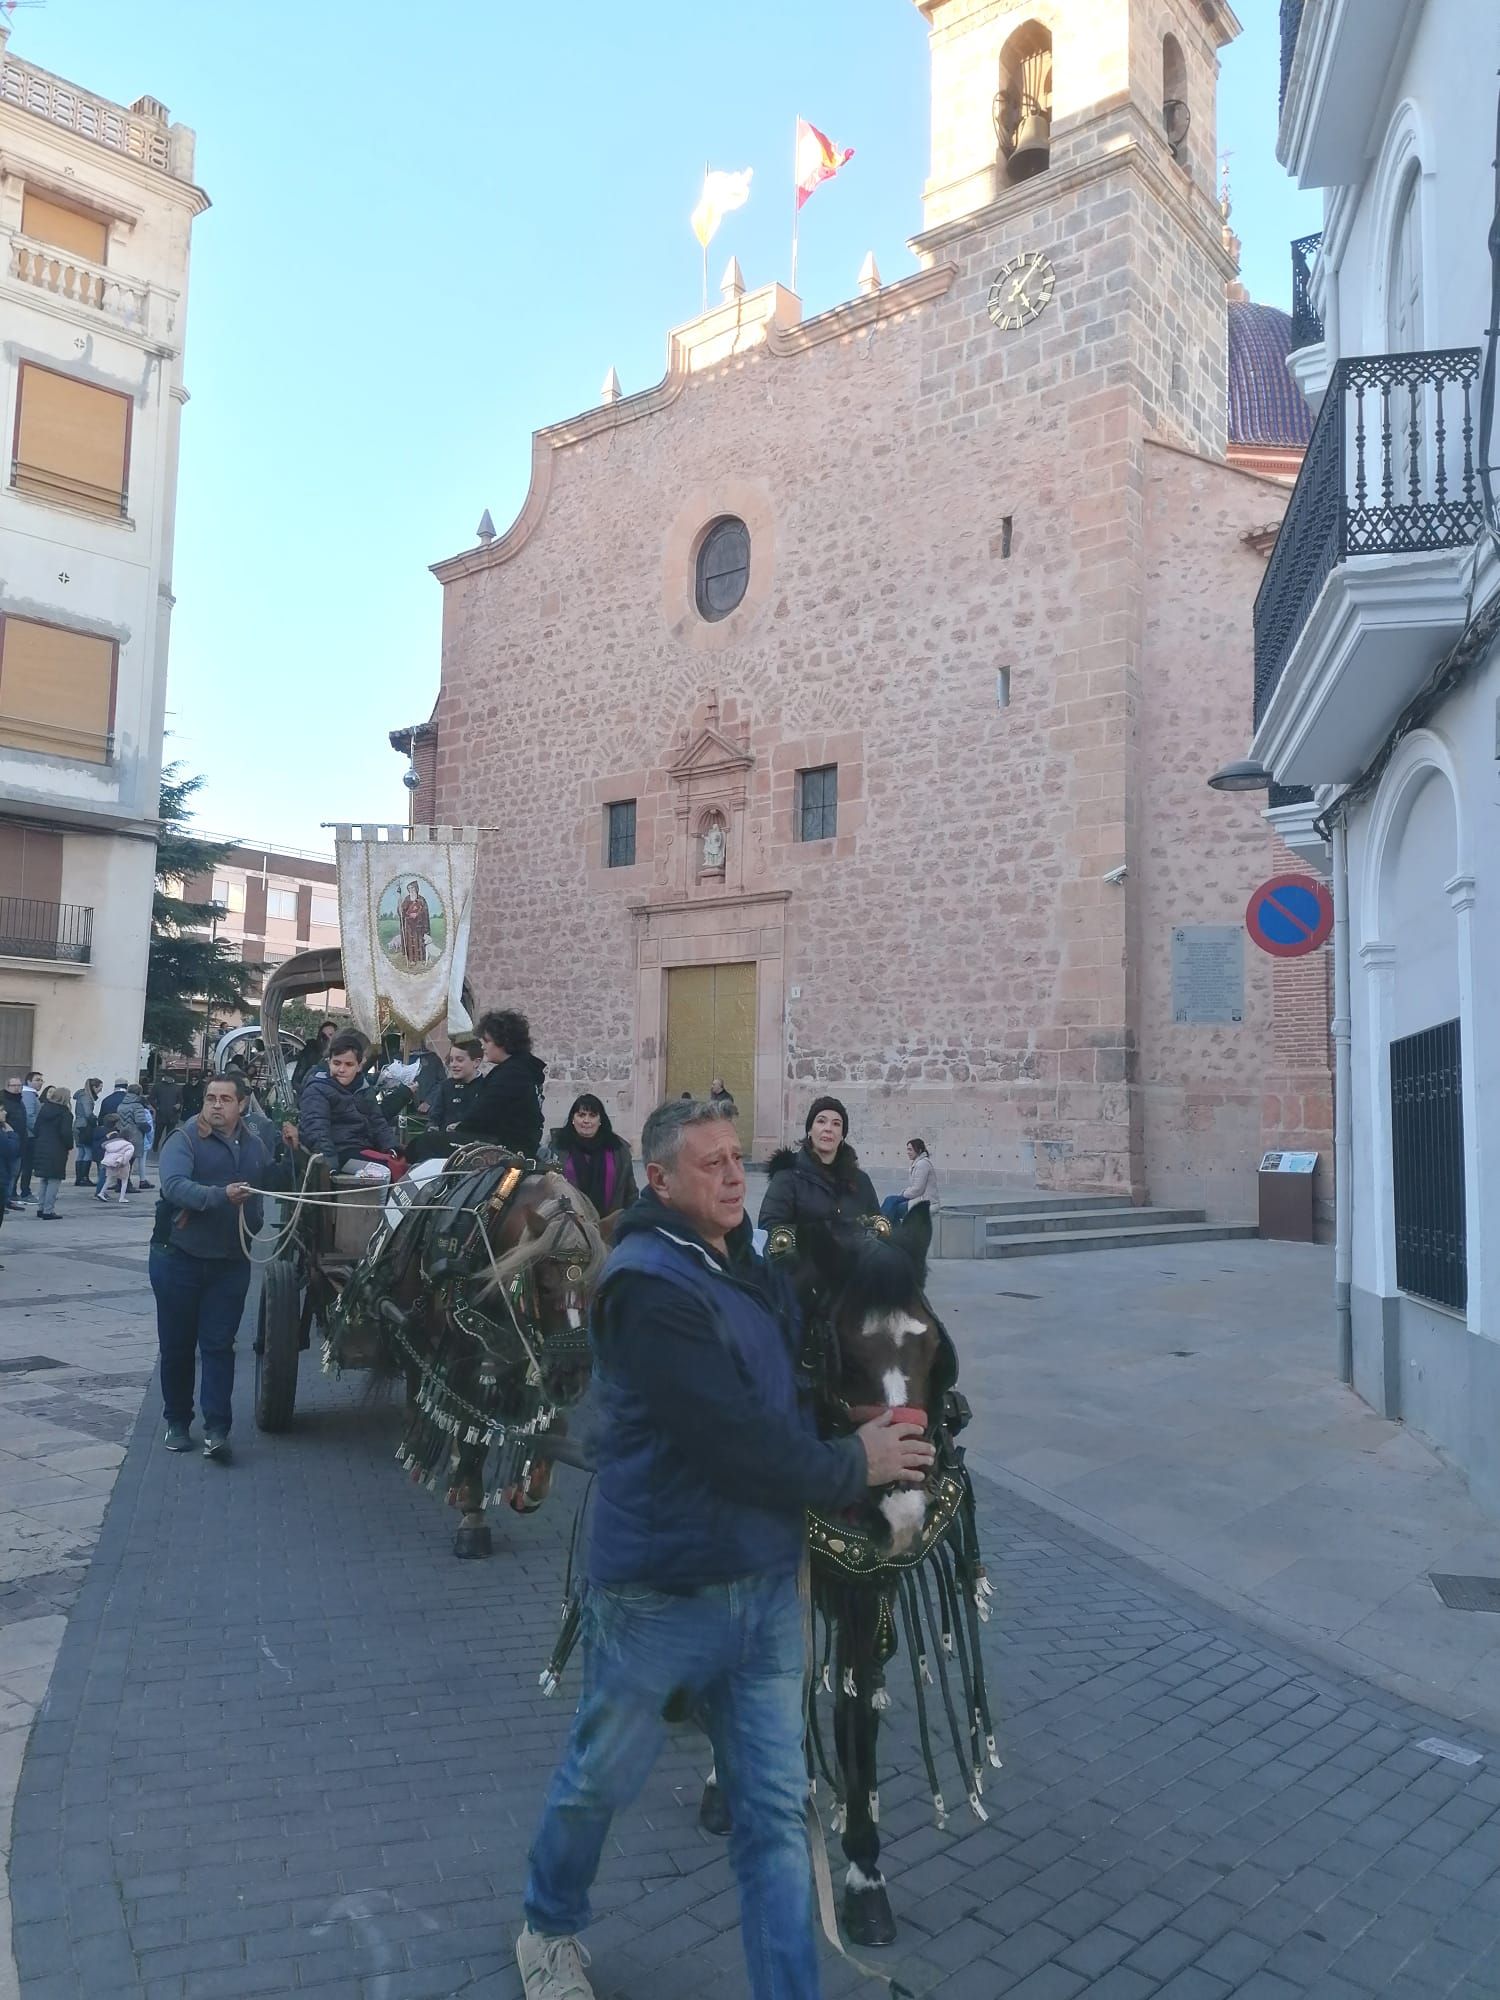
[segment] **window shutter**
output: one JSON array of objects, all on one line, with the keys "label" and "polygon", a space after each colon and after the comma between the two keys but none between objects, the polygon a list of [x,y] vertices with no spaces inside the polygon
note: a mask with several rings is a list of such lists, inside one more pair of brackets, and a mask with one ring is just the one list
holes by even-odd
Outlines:
[{"label": "window shutter", "polygon": [[97,265],[104,265],[107,259],[108,225],[102,219],[82,213],[50,199],[28,188],[23,193],[22,233],[29,238],[64,249]]},{"label": "window shutter", "polygon": [[0,622],[0,741],[13,748],[67,756],[98,763],[108,761],[113,715],[117,647],[112,640],[9,616]]},{"label": "window shutter", "polygon": [[20,490],[106,514],[118,515],[124,512],[131,408],[130,398],[24,362],[22,366],[14,484]]}]

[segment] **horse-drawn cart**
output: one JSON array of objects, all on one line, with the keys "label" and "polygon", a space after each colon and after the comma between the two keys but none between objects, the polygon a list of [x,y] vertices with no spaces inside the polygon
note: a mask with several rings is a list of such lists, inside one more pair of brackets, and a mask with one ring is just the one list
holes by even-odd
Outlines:
[{"label": "horse-drawn cart", "polygon": [[[283,1213],[270,1231],[276,1250],[262,1268],[255,1331],[255,1421],[264,1432],[286,1431],[294,1415],[300,1356],[311,1344],[314,1326],[326,1330],[339,1297],[382,1223],[390,1186],[328,1173],[325,1164],[299,1156],[298,1191],[282,1204]],[[297,1115],[290,1063],[296,1057],[280,1024],[287,1001],[343,986],[345,968],[337,948],[300,953],[274,970],[266,980],[258,1033],[264,1045],[254,1083],[255,1117],[270,1129]],[[341,1366],[373,1367],[379,1358],[379,1328],[374,1324],[341,1327]],[[215,1067],[224,1072],[237,1051],[227,1038],[216,1052]]]}]

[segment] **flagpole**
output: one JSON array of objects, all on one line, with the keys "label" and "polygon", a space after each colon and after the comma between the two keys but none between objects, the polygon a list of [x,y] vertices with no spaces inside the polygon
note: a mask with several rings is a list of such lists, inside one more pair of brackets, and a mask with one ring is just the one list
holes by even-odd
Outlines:
[{"label": "flagpole", "polygon": [[801,122],[799,113],[794,123],[794,202],[792,238],[790,290],[795,297],[797,294],[800,205],[797,200],[796,169],[798,144]]},{"label": "flagpole", "polygon": [[[703,242],[702,247],[702,312],[706,315],[708,308],[708,242]],[[710,169],[709,162],[706,157],[704,171],[704,181],[706,185]]]}]

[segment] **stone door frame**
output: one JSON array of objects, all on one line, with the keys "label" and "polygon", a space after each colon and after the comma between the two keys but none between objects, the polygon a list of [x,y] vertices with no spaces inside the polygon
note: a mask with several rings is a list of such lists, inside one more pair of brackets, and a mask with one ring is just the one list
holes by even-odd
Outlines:
[{"label": "stone door frame", "polygon": [[636,907],[636,1011],[632,1109],[637,1130],[664,1093],[668,970],[680,966],[753,962],[756,967],[755,1132],[745,1136],[755,1160],[765,1160],[783,1140],[787,1099],[785,947],[788,889],[646,902]]}]

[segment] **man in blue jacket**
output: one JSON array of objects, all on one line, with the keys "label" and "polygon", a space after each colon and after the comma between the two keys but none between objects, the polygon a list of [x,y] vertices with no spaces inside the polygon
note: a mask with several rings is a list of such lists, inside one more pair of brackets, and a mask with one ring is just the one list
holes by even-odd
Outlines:
[{"label": "man in blue jacket", "polygon": [[267,1187],[271,1165],[265,1149],[243,1118],[250,1089],[243,1078],[225,1076],[208,1080],[201,1113],[169,1134],[158,1157],[161,1193],[149,1257],[149,1277],[156,1300],[166,1448],[181,1453],[191,1449],[195,1377],[200,1357],[204,1458],[228,1463],[235,1341],[252,1273],[240,1229],[241,1216],[250,1232],[262,1226],[262,1201],[254,1189]]},{"label": "man in blue jacket", "polygon": [[840,1510],[872,1486],[921,1482],[934,1454],[917,1429],[883,1420],[835,1442],[817,1439],[797,1361],[800,1330],[791,1288],[755,1254],[744,1210],[745,1172],[734,1124],[714,1104],[677,1100],[656,1108],[641,1137],[649,1189],[621,1223],[593,1310],[599,1417],[594,1521],[583,1612],[584,1677],[579,1709],[533,1845],[518,1956],[527,2000],[593,2000],[578,1934],[589,1921],[589,1894],[613,1815],[639,1794],[666,1736],[666,1712],[703,1715],[732,1814],[731,1854],[739,1889],[743,1943],[754,2000],[815,2000],[819,1990],[805,1821],[804,1622],[799,1586],[806,1509]]}]

